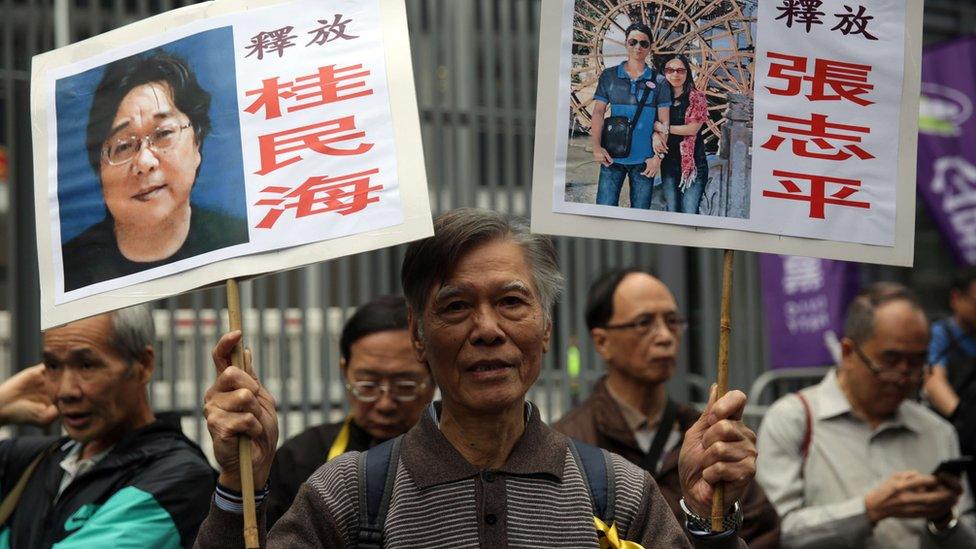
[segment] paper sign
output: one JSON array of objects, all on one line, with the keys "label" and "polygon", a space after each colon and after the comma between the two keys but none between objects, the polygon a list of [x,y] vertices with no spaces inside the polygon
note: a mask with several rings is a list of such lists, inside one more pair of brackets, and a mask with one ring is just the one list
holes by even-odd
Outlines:
[{"label": "paper sign", "polygon": [[[918,78],[921,5],[900,0],[854,3],[841,0],[687,1],[592,2],[587,0],[543,0],[532,227],[541,232],[625,240],[771,252],[904,265],[911,263],[914,238],[914,166]],[[631,126],[630,149],[623,154],[604,154],[620,138],[606,128]]]},{"label": "paper sign", "polygon": [[43,327],[142,301],[160,298],[224,279],[269,272],[412,240],[430,234],[431,226],[403,3],[392,0],[304,0],[254,3],[232,0],[175,10],[34,58],[32,81],[38,238]]}]

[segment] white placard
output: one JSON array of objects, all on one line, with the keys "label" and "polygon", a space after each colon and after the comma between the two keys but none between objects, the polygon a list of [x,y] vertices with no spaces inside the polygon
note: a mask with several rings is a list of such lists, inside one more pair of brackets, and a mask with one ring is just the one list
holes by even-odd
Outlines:
[{"label": "white placard", "polygon": [[432,234],[404,5],[400,0],[308,0],[251,2],[223,0],[172,11],[33,58],[32,113],[34,124],[35,190],[42,305],[42,328],[145,301],[154,300],[233,277],[257,275],[406,242]]},{"label": "white placard", "polygon": [[[855,4],[834,0],[810,3],[740,0],[721,4],[696,0],[680,4],[653,0],[618,6],[575,0],[543,0],[532,215],[533,230],[554,234],[768,252],[910,266],[914,243],[915,160],[921,40],[921,4],[895,0],[868,3],[862,13]],[[629,176],[617,204],[596,204],[600,166],[594,160],[589,125],[598,82],[627,59],[624,31],[634,21],[648,24],[659,71],[674,52],[688,56],[695,87],[706,94],[711,116],[703,127],[710,177],[696,212],[666,211],[661,176],[655,177],[654,199],[649,209],[627,207]],[[811,193],[811,181],[798,178],[802,174],[828,176],[822,212],[814,201],[794,199]],[[793,70],[770,74],[770,51],[779,55],[778,62],[800,58]],[[801,84],[800,95],[774,95],[766,88],[787,89],[794,81]],[[864,105],[844,99],[846,94],[870,103]],[[869,207],[850,206],[843,202],[865,202]],[[794,191],[789,200],[774,195]],[[826,90],[817,97],[811,85]],[[827,136],[816,126],[826,124]],[[854,93],[859,84],[866,94]]]}]

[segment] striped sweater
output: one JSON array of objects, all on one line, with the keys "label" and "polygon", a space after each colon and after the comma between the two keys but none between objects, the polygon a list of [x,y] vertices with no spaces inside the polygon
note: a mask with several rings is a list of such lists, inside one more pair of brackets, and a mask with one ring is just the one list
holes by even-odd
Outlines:
[{"label": "striped sweater", "polygon": [[[543,548],[599,548],[588,490],[582,474],[569,449],[568,438],[545,425],[533,409],[524,433],[504,466],[496,470],[481,471],[469,464],[440,432],[429,413],[404,436],[384,532],[385,547],[413,549],[431,547],[470,548],[538,547]],[[350,452],[325,464],[305,482],[289,511],[275,524],[262,547],[354,547],[357,535],[359,506],[357,453]],[[622,539],[635,541],[647,548],[692,547],[650,475],[616,455],[610,453],[615,486],[615,522]],[[213,507],[197,541],[199,547],[241,547],[241,517]],[[726,538],[712,542],[698,541],[697,547],[739,547],[738,538]]]}]

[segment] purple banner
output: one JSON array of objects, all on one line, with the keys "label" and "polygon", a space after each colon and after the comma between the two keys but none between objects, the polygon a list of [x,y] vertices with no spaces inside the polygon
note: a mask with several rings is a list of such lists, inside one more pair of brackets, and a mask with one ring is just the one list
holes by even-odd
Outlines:
[{"label": "purple banner", "polygon": [[973,116],[973,99],[976,95],[976,38],[965,38],[927,48],[923,52],[919,128],[917,181],[919,193],[933,220],[948,243],[958,264],[976,265],[976,121]]},{"label": "purple banner", "polygon": [[772,368],[834,365],[837,341],[842,333],[844,313],[849,302],[858,291],[858,264],[846,262],[804,257],[762,254],[760,258],[761,276],[766,327],[770,351],[770,364]]}]

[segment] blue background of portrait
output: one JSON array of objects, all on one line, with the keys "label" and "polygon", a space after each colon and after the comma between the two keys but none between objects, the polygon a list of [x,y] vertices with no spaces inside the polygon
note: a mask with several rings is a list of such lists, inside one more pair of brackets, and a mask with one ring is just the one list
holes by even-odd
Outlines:
[{"label": "blue background of portrait", "polygon": [[[246,220],[246,201],[238,110],[232,27],[223,27],[206,31],[177,40],[158,48],[184,59],[195,74],[201,87],[213,95],[209,111],[212,129],[203,143],[201,168],[191,194],[192,204]],[[58,196],[60,208],[61,242],[65,243],[105,217],[106,213],[99,180],[89,164],[85,142],[85,133],[94,92],[104,72],[104,65],[56,81],[56,102],[58,157]]]}]

